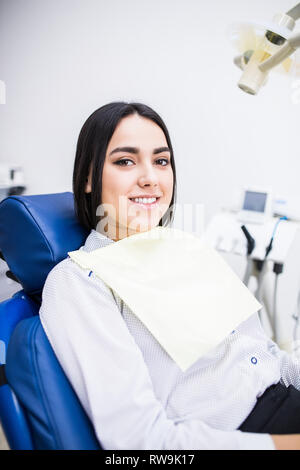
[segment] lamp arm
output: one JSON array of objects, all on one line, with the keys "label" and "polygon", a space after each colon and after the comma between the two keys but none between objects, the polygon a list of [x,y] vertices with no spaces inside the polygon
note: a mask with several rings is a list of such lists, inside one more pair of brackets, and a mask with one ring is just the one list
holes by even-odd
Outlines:
[{"label": "lamp arm", "polygon": [[299,33],[289,38],[286,42],[274,55],[270,57],[259,65],[259,69],[263,72],[267,72],[271,69],[278,65],[296,51],[296,49],[300,47],[300,33]]},{"label": "lamp arm", "polygon": [[234,58],[234,64],[243,71],[244,70],[243,61],[243,55],[239,55]]},{"label": "lamp arm", "polygon": [[287,15],[294,19],[295,21],[299,19],[300,17],[300,4],[299,2],[296,6],[289,10],[286,14]]}]

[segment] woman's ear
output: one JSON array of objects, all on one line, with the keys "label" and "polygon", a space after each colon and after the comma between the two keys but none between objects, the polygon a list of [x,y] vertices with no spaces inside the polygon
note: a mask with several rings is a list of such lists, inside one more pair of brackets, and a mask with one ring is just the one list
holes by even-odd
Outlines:
[{"label": "woman's ear", "polygon": [[88,178],[86,180],[85,193],[91,193],[92,188],[91,183],[92,176],[91,171],[92,170],[90,170]]}]

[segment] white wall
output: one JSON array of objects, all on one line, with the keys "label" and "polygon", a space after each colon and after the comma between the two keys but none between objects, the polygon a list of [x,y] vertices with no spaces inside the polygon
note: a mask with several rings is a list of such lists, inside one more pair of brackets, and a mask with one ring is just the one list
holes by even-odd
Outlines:
[{"label": "white wall", "polygon": [[[232,22],[240,20],[262,19],[271,20],[274,13],[290,9],[297,2],[288,0],[232,0],[212,2],[197,0],[0,0],[0,35],[1,79],[6,83],[6,104],[0,106],[0,161],[19,164],[24,167],[28,194],[55,192],[71,190],[72,170],[77,137],[83,122],[97,108],[108,102],[119,100],[144,102],[160,113],[169,129],[174,148],[178,175],[178,203],[205,203],[207,221],[225,204],[231,202],[235,189],[247,184],[263,186],[272,185],[275,193],[299,196],[300,161],[298,140],[300,105],[295,98],[294,82],[286,77],[273,75],[257,97],[249,96],[239,90],[236,84],[241,73],[233,64],[234,50],[228,39],[228,28]],[[299,277],[298,261],[300,253],[296,242],[291,259],[287,263],[280,287],[280,308],[284,331],[281,339],[282,343],[290,341],[292,325],[290,314],[296,299]],[[243,271],[243,260],[230,258],[236,271]]]}]

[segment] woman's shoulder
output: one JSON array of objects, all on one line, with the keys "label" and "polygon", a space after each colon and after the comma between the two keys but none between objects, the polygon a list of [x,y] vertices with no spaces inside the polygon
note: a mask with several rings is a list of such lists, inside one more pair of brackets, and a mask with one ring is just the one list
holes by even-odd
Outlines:
[{"label": "woman's shoulder", "polygon": [[[52,268],[48,274],[48,278],[54,278],[58,276],[62,276],[63,274],[67,275],[65,276],[73,274],[85,278],[85,270],[78,265],[69,255],[66,258],[59,262]],[[114,242],[106,236],[92,229],[85,241],[85,243],[76,251],[82,251],[88,253],[92,251],[106,246]]]},{"label": "woman's shoulder", "polygon": [[74,292],[75,296],[85,288],[95,290],[100,293],[111,296],[113,291],[97,276],[95,276],[93,272],[88,269],[85,269],[80,266],[69,257],[67,257],[58,263],[52,268],[47,277],[44,285],[43,292],[48,291],[63,291]]},{"label": "woman's shoulder", "polygon": [[68,257],[57,263],[49,272],[47,278],[56,278],[54,277],[60,276],[65,273],[67,275],[72,273],[76,273],[76,274],[80,273],[81,270],[80,270],[78,265],[72,261],[72,260],[68,255]]},{"label": "woman's shoulder", "polygon": [[[68,254],[66,258],[63,259],[55,265],[49,272],[46,279],[46,282],[53,279],[60,278],[63,276],[68,277],[71,275],[82,275],[82,270],[72,259]],[[84,251],[89,251],[89,246],[93,240],[95,236],[94,235],[94,230],[92,230],[86,239],[84,243],[78,250],[79,251],[83,250]]]},{"label": "woman's shoulder", "polygon": [[71,259],[68,257],[61,261],[56,264],[49,272],[45,280],[43,288],[43,297],[48,293],[52,293],[60,291],[61,289],[65,289],[66,286],[70,287],[72,286],[77,289],[78,284],[82,284],[84,281],[84,275],[80,271],[78,266],[73,263]]}]

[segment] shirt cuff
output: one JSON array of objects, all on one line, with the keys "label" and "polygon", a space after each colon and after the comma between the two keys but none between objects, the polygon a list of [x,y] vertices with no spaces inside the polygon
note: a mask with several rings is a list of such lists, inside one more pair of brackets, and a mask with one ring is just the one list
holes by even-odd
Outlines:
[{"label": "shirt cuff", "polygon": [[273,440],[270,434],[244,432],[240,431],[238,436],[239,446],[240,450],[276,450]]}]

